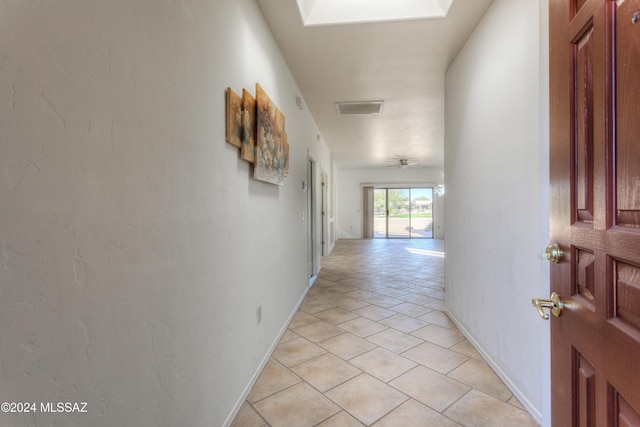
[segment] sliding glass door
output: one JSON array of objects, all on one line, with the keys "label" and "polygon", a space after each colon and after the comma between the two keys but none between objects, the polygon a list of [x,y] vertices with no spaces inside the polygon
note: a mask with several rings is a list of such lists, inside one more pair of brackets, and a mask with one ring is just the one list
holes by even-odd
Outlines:
[{"label": "sliding glass door", "polygon": [[433,188],[376,188],[374,192],[374,237],[381,238],[433,238],[432,228],[433,214]]},{"label": "sliding glass door", "polygon": [[373,226],[374,234],[374,238],[387,237],[387,189],[374,189],[374,222]]},{"label": "sliding glass door", "polygon": [[410,190],[411,192],[411,233],[413,237],[433,238],[433,188],[415,188]]},{"label": "sliding glass door", "polygon": [[411,237],[410,228],[411,230],[410,205],[410,190],[406,189],[387,189],[387,206],[388,210],[387,223],[387,237],[392,238],[407,238]]}]

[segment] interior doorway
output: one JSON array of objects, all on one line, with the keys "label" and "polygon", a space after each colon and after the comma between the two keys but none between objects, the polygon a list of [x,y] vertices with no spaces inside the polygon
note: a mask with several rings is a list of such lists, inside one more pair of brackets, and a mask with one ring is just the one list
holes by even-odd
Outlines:
[{"label": "interior doorway", "polygon": [[327,213],[328,208],[327,189],[328,177],[326,173],[321,167],[320,171],[321,179],[321,245],[321,255],[324,256],[328,255],[328,211]]},{"label": "interior doorway", "polygon": [[314,194],[314,179],[315,163],[313,159],[309,157],[308,161],[307,176],[307,181],[305,185],[305,189],[307,193],[307,241],[308,245],[307,249],[308,255],[308,277],[311,278],[315,275],[315,222],[314,213],[315,209]]},{"label": "interior doorway", "polygon": [[374,206],[373,225],[373,238],[433,238],[433,188],[428,186],[423,188],[374,188],[373,202]]}]

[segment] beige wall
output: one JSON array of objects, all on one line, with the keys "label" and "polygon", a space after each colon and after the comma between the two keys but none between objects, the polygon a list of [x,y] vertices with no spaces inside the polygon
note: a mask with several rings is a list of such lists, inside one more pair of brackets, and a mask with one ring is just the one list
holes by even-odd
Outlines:
[{"label": "beige wall", "polygon": [[535,296],[549,294],[549,271],[547,263],[536,256],[548,242],[548,126],[546,1],[526,0],[496,0],[447,72],[446,79],[446,105],[445,170],[447,234],[446,243],[446,272],[447,310],[535,417],[545,425],[549,423],[549,324],[540,320],[530,301]]},{"label": "beige wall", "polygon": [[[329,152],[308,112],[299,110],[294,101],[299,92],[254,0],[213,0],[173,1],[151,0],[71,1],[6,0],[0,3],[0,326],[0,401],[39,402],[88,402],[87,414],[36,414],[29,416],[0,413],[0,425],[131,426],[221,426],[228,421],[308,285],[305,211],[306,195],[301,188],[310,154],[325,171],[331,171]],[[258,81],[285,114],[291,149],[291,171],[282,188],[253,180],[249,165],[239,159],[237,149],[224,142],[225,87],[253,89]],[[262,324],[256,324],[256,307],[262,304]]]}]

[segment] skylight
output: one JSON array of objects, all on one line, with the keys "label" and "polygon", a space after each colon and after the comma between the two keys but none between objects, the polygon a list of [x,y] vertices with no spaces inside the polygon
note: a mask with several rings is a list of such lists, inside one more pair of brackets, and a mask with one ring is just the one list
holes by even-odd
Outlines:
[{"label": "skylight", "polygon": [[326,25],[407,20],[445,18],[453,0],[296,0],[305,26]]}]

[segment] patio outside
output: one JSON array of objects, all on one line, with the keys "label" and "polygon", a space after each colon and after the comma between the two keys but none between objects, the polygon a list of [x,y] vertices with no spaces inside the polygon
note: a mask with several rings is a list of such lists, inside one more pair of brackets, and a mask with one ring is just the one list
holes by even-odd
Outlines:
[{"label": "patio outside", "polygon": [[433,238],[432,226],[433,220],[433,188],[407,188],[403,189],[374,189],[374,238]]}]

